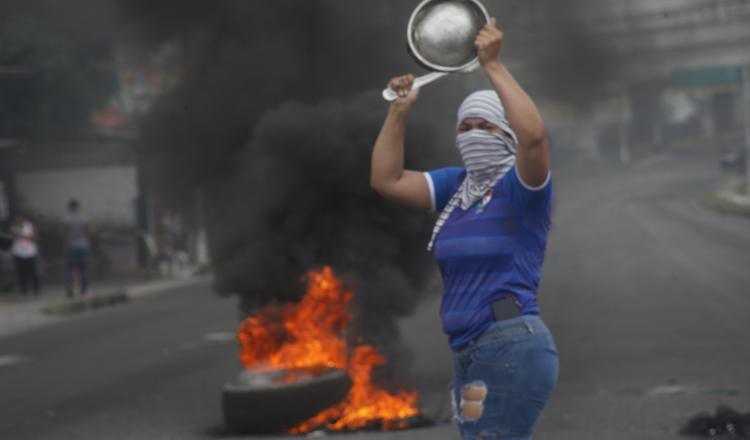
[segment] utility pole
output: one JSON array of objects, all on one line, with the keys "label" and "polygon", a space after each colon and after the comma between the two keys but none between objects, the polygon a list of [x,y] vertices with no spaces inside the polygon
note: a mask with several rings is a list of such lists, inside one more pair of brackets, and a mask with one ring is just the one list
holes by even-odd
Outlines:
[{"label": "utility pole", "polygon": [[747,65],[742,68],[742,87],[743,91],[742,96],[743,101],[742,104],[744,111],[743,118],[744,132],[745,136],[746,168],[745,174],[746,178],[746,195],[750,196],[750,65]]},{"label": "utility pole", "polygon": [[619,100],[620,111],[619,136],[619,144],[620,162],[625,165],[629,164],[631,161],[631,157],[629,145],[629,130],[632,119],[632,113],[629,94],[629,90],[627,84],[623,84],[621,91],[621,96]]}]

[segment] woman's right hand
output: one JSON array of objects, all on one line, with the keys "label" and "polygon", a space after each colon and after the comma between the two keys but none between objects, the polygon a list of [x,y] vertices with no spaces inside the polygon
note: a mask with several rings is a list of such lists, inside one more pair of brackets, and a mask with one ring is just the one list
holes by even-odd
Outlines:
[{"label": "woman's right hand", "polygon": [[412,88],[415,77],[410,74],[394,78],[388,84],[399,96],[391,105],[380,132],[375,142],[372,155],[370,183],[372,188],[385,197],[419,209],[427,210],[431,208],[431,198],[427,181],[423,173],[404,169],[404,142],[409,109],[417,99],[419,91]]},{"label": "woman's right hand", "polygon": [[410,109],[417,99],[419,94],[419,89],[412,89],[413,81],[414,83],[415,76],[411,74],[407,74],[402,76],[396,77],[390,80],[388,86],[400,96],[390,104],[395,107],[408,110]]}]

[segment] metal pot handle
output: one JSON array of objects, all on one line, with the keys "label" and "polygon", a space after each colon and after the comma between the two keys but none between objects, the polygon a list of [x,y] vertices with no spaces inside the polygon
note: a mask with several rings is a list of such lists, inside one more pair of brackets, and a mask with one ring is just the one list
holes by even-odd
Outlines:
[{"label": "metal pot handle", "polygon": [[[416,78],[413,83],[412,89],[416,89],[420,88],[449,74],[448,72],[433,72]],[[389,102],[395,101],[398,97],[398,93],[390,88],[383,89],[382,95],[385,100]]]},{"label": "metal pot handle", "polygon": [[[412,89],[420,88],[428,84],[453,73],[470,73],[476,70],[481,64],[477,60],[459,72],[432,72],[416,78],[412,86]],[[398,97],[398,93],[389,88],[383,89],[382,95],[385,100],[389,102],[395,101]]]}]

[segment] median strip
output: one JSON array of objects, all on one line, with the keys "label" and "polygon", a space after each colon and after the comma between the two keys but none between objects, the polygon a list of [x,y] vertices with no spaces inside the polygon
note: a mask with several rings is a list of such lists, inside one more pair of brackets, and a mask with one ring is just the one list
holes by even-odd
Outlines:
[{"label": "median strip", "polygon": [[45,314],[54,315],[69,315],[107,307],[114,306],[128,302],[130,298],[128,294],[125,290],[119,290],[104,294],[98,294],[83,298],[71,299],[61,302],[45,306],[41,309]]},{"label": "median strip", "polygon": [[16,365],[27,361],[27,358],[25,356],[15,355],[0,355],[0,368]]}]

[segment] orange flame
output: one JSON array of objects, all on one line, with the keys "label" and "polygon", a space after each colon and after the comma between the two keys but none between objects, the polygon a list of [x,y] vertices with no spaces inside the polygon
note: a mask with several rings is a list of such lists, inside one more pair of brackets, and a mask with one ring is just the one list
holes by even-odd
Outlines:
[{"label": "orange flame", "polygon": [[[262,371],[284,369],[318,374],[331,368],[336,368],[347,371],[352,381],[352,388],[343,402],[320,413],[289,431],[294,434],[306,433],[317,427],[324,427],[330,430],[356,430],[378,421],[384,430],[404,428],[403,420],[421,414],[416,406],[417,392],[398,391],[395,395],[371,383],[372,368],[385,363],[385,359],[370,345],[358,345],[350,352],[347,342],[342,336],[353,319],[347,307],[353,296],[351,292],[343,289],[341,280],[335,277],[330,267],[325,267],[321,272],[310,271],[307,275],[307,292],[299,303],[267,308],[243,322],[237,335],[241,348],[240,359],[245,368]],[[288,375],[285,380],[296,381],[295,375]]]}]

